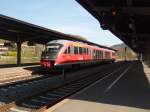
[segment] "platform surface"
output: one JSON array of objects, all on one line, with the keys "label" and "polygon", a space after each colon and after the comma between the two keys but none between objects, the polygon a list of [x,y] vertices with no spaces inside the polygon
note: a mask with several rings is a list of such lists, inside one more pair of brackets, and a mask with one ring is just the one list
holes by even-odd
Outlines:
[{"label": "platform surface", "polygon": [[41,68],[40,67],[39,65],[35,65],[31,66],[28,66],[14,67],[0,68],[0,85],[2,81],[3,83],[3,81],[11,79],[20,77],[24,77],[31,76],[33,72],[37,71]]},{"label": "platform surface", "polygon": [[69,98],[64,100],[56,105],[45,111],[48,112],[150,112],[150,68],[147,68],[146,66],[139,62],[135,62],[134,66],[121,77],[107,92],[106,89],[115,81],[106,81],[108,80],[103,81],[99,81],[74,95]]}]

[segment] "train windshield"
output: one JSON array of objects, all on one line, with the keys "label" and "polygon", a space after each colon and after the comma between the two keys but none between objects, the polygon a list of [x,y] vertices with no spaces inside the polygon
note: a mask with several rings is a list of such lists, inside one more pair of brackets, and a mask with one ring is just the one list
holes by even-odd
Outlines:
[{"label": "train windshield", "polygon": [[48,44],[46,47],[46,52],[58,52],[62,46],[61,44]]},{"label": "train windshield", "polygon": [[41,57],[42,59],[46,59],[55,60],[57,56],[57,55],[62,47],[64,45],[60,44],[47,44],[46,47],[45,51],[43,52]]}]

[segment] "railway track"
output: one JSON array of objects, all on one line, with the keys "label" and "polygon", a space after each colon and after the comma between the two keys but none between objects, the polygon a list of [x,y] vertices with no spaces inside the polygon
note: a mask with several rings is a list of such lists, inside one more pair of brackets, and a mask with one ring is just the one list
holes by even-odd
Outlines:
[{"label": "railway track", "polygon": [[[0,90],[2,88],[6,88],[12,86],[20,85],[25,83],[29,83],[35,81],[47,78],[51,76],[59,75],[63,73],[60,73],[60,70],[59,72],[55,71],[49,71],[51,72],[47,71],[37,71],[39,72],[35,72],[31,75],[34,75],[32,76],[16,78],[8,80],[0,81]],[[72,71],[73,70],[68,70],[67,73],[71,73]]]},{"label": "railway track", "polygon": [[17,77],[15,77],[11,79],[5,80],[1,80],[0,83],[0,89],[3,88],[5,88],[9,86],[17,85],[18,84],[30,82],[36,80],[47,77],[47,75],[43,73],[45,72],[43,71],[40,71],[32,73],[32,75],[31,76],[19,77],[15,78]]},{"label": "railway track", "polygon": [[[53,75],[48,75],[48,74],[46,75],[41,75],[41,76],[29,79],[27,79],[11,83],[3,84],[5,85],[0,85],[0,106],[6,103],[7,103],[17,100],[21,99],[25,97],[30,96],[31,92],[32,93],[32,89],[38,88],[36,87],[40,85],[39,84],[46,81],[47,83],[48,81],[52,76],[53,78]],[[36,94],[39,92],[33,91],[34,94]],[[29,90],[30,92],[28,92]]]},{"label": "railway track", "polygon": [[42,75],[32,75],[34,76],[30,76],[18,77],[17,78],[15,77],[11,79],[5,80],[1,80],[0,83],[0,88],[5,87],[11,85],[13,85],[19,83],[28,81],[37,79],[38,78],[42,77]]},{"label": "railway track", "polygon": [[[30,96],[33,94],[36,94],[40,92],[44,91],[48,89],[57,87],[58,86],[63,83],[70,81],[71,81],[77,78],[82,77],[82,75],[88,73],[87,71],[85,72],[86,71],[82,68],[79,69],[75,71],[73,70],[69,70],[64,73],[66,73],[68,74],[66,79],[64,82],[64,79],[62,75],[59,75],[62,73],[54,72],[41,73],[46,75],[40,77],[28,80],[24,80],[15,82],[14,83],[10,83],[3,85],[0,86],[0,105],[14,101],[21,99],[25,97]],[[107,65],[105,65],[98,67],[93,66],[89,67],[92,68],[97,69],[95,68],[101,69],[105,67]],[[73,77],[71,80],[70,73]],[[57,82],[56,83],[52,80],[57,80]],[[47,85],[50,85],[48,88]],[[75,75],[78,74],[78,76]],[[56,76],[57,73],[57,78]],[[69,79],[67,78],[70,77]],[[40,89],[38,88],[41,87]],[[111,67],[111,64],[110,65]]]},{"label": "railway track", "polygon": [[130,64],[128,63],[122,66],[118,65],[114,67],[110,68],[106,71],[92,71],[87,75],[86,76],[79,79],[77,79],[71,82],[65,84],[53,89],[31,96],[18,101],[9,103],[4,105],[0,107],[0,111],[3,112],[29,112],[33,111],[32,112],[36,111],[37,112],[41,112],[45,110],[49,107],[54,105],[63,99],[71,95],[88,86],[98,80],[103,80],[109,77],[114,75],[115,74],[120,74],[122,70],[123,70]]}]

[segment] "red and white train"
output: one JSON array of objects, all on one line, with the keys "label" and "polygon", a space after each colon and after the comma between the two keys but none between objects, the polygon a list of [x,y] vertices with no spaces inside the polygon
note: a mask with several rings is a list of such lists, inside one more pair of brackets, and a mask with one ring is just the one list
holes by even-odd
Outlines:
[{"label": "red and white train", "polygon": [[45,68],[66,67],[66,66],[69,67],[83,65],[99,63],[106,62],[114,62],[116,58],[115,54],[116,54],[115,50],[113,50],[106,48],[99,47],[97,46],[89,45],[85,43],[73,41],[65,40],[53,40],[46,44],[46,47],[44,52],[42,53],[41,58],[41,66]]}]

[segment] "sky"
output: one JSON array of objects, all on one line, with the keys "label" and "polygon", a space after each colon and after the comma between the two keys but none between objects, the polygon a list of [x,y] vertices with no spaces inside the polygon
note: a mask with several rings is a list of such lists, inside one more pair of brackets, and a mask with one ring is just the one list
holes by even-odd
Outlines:
[{"label": "sky", "polygon": [[6,15],[11,17],[25,21],[34,24],[51,29],[59,31],[64,33],[69,34],[79,35],[84,37],[88,40],[95,43],[102,45],[110,46],[116,44],[123,43],[119,39],[108,31],[106,30],[102,30],[98,21],[88,12],[79,4],[74,0],[0,0],[0,14]]}]

